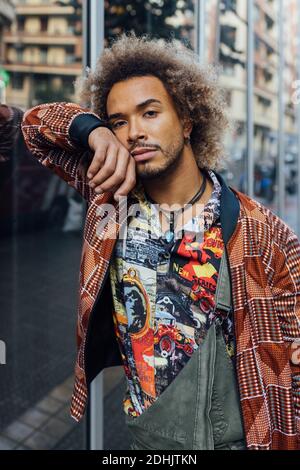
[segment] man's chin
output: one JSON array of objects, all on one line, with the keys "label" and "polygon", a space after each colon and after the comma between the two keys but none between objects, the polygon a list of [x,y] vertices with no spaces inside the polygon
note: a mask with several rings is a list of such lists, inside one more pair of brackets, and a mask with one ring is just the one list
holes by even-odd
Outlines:
[{"label": "man's chin", "polygon": [[139,177],[141,181],[144,181],[155,180],[161,176],[161,175],[160,171],[140,171],[142,172],[137,171]]},{"label": "man's chin", "polygon": [[138,176],[139,177],[141,181],[147,181],[154,180],[167,176],[171,174],[175,166],[171,165],[170,165],[166,167],[154,167],[156,166],[151,167],[150,165],[144,165],[142,169],[139,165],[137,165],[136,169]]}]

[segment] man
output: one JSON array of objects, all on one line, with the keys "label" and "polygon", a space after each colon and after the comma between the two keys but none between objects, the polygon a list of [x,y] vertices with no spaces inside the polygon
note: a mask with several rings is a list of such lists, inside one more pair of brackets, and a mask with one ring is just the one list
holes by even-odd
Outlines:
[{"label": "man", "polygon": [[[224,103],[213,73],[201,68],[192,52],[177,44],[124,35],[102,54],[95,70],[82,82],[81,99],[87,104],[84,108],[72,103],[54,103],[37,106],[25,113],[22,128],[27,146],[43,165],[51,169],[79,191],[88,202],[80,275],[80,294],[78,328],[78,356],[71,414],[78,421],[84,414],[90,381],[105,367],[124,365],[128,387],[123,403],[127,423],[134,437],[133,449],[245,449],[262,450],[299,448],[300,391],[300,371],[297,349],[300,333],[300,267],[300,245],[294,232],[268,209],[239,191],[228,187],[216,170],[223,164],[222,135],[228,124]],[[184,218],[178,216],[184,206]]]}]

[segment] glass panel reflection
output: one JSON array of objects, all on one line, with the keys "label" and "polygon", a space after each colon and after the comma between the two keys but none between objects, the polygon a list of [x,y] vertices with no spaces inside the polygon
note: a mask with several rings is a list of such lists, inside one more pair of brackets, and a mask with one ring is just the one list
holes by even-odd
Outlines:
[{"label": "glass panel reflection", "polygon": [[278,12],[279,2],[275,1],[269,2],[261,2],[256,2],[255,9],[255,23],[254,27],[255,35],[255,70],[254,123],[254,175],[255,179],[254,188],[254,194],[256,198],[277,213],[277,204],[278,190],[277,181],[279,116],[278,75],[279,54],[278,33]]},{"label": "glass panel reflection", "polygon": [[284,12],[284,55],[285,59],[284,76],[285,125],[285,139],[284,143],[285,163],[285,192],[284,217],[286,222],[297,232],[298,217],[300,217],[298,209],[297,211],[298,201],[298,147],[297,110],[297,102],[295,94],[297,95],[297,57],[299,60],[300,32],[299,13],[298,13],[296,0],[289,0],[285,3]]},{"label": "glass panel reflection", "polygon": [[[168,38],[172,37],[184,41],[187,46],[194,49],[196,43],[194,23],[195,2],[189,0],[175,1],[154,1],[150,0],[145,2],[133,1],[110,1],[105,2],[105,45],[109,45],[116,35],[133,30],[138,35],[149,34],[150,37],[161,38]],[[115,367],[104,370],[104,423],[109,423],[109,425],[104,425],[104,449],[130,449],[131,438],[124,423],[124,414],[121,404],[125,393],[126,385],[122,367]]]},{"label": "glass panel reflection", "polygon": [[194,14],[194,0],[166,1],[157,1],[147,0],[142,2],[138,1],[105,1],[105,44],[110,43],[113,38],[118,34],[132,30],[138,35],[148,34],[152,37],[163,38],[168,38],[172,37],[183,40],[193,48],[195,47]]},{"label": "glass panel reflection", "polygon": [[226,169],[222,172],[228,184],[244,191],[247,177],[246,168],[247,160],[246,142],[247,130],[247,110],[246,106],[247,100],[247,72],[246,68],[247,52],[247,7],[246,2],[238,1],[225,2],[214,0],[206,3],[206,48],[207,54],[204,61],[220,65],[220,74],[219,79],[220,85],[225,91],[229,114],[233,124],[233,130],[226,137]]},{"label": "glass panel reflection", "polygon": [[[81,235],[84,206],[78,195],[65,183],[37,162],[25,146],[19,126],[24,111],[37,104],[54,101],[74,101],[73,82],[82,70],[82,19],[81,2],[70,0],[64,2],[48,1],[17,0],[9,3],[13,14],[12,18],[6,17],[2,31],[1,64],[0,69],[8,75],[8,81],[1,90],[0,123],[0,214],[1,260],[2,264],[0,290],[1,306],[1,339],[6,345],[6,365],[1,366],[0,409],[0,448],[51,449],[85,449],[85,423],[77,424],[68,414],[73,383],[73,372],[76,350],[76,323],[78,272],[81,244]],[[5,10],[0,7],[0,17],[5,17]]]}]

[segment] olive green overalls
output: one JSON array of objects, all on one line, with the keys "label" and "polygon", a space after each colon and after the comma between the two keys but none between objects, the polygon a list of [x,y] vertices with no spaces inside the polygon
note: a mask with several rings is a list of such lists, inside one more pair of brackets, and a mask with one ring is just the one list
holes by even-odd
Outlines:
[{"label": "olive green overalls", "polygon": [[[216,320],[209,329],[203,342],[195,352],[178,375],[162,393],[152,405],[139,416],[134,418],[125,415],[125,421],[133,437],[132,450],[181,450],[246,449],[238,388],[235,369],[226,349],[220,322]],[[231,297],[230,280],[225,249],[221,261],[216,291],[216,308],[222,309],[229,313],[232,304]]]}]

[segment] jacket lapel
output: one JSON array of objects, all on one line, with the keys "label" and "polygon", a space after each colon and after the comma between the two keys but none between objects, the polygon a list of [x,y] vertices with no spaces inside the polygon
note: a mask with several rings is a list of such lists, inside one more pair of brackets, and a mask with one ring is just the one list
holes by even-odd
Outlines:
[{"label": "jacket lapel", "polygon": [[221,195],[220,208],[220,220],[221,222],[223,239],[226,246],[230,239],[236,227],[240,211],[240,206],[239,201],[235,194],[225,182],[222,176],[216,172],[214,172],[220,183],[222,187]]}]

